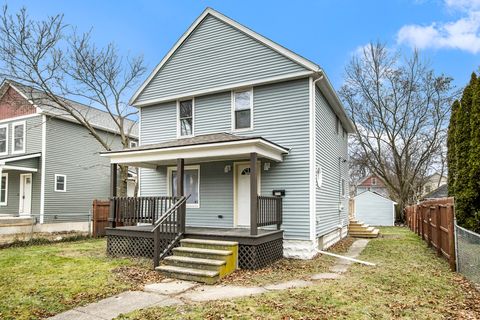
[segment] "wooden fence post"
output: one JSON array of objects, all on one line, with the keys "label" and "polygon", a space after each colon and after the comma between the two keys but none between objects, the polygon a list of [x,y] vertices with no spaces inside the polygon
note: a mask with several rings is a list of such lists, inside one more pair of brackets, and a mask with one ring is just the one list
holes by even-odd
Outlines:
[{"label": "wooden fence post", "polygon": [[435,213],[436,219],[435,217],[436,233],[437,237],[436,238],[437,252],[437,256],[439,256],[439,258],[442,254],[441,248],[442,244],[442,238],[441,219],[441,212],[442,208],[441,205],[437,204],[436,207]]},{"label": "wooden fence post", "polygon": [[448,231],[449,253],[449,261],[450,267],[452,271],[456,271],[455,243],[454,216],[453,204],[449,205],[448,204],[447,211]]}]

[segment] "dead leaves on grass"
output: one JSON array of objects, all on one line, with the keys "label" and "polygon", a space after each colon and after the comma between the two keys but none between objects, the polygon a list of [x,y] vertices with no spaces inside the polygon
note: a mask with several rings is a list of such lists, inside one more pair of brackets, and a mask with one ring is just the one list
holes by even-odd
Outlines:
[{"label": "dead leaves on grass", "polygon": [[122,266],[112,270],[118,280],[133,285],[134,289],[141,290],[145,284],[159,282],[165,278],[161,273],[143,266]]}]

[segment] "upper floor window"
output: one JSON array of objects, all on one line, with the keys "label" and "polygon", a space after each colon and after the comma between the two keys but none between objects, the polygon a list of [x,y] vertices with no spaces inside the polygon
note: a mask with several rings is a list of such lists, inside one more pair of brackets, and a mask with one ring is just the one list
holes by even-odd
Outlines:
[{"label": "upper floor window", "polygon": [[188,100],[180,101],[178,104],[178,132],[180,137],[186,137],[194,135],[194,107],[194,103],[192,98]]},{"label": "upper floor window", "polygon": [[0,155],[3,155],[8,153],[8,125],[4,125],[0,126]]},{"label": "upper floor window", "polygon": [[374,177],[372,177],[371,182],[372,185],[377,185],[377,179]]},{"label": "upper floor window", "polygon": [[137,147],[138,145],[137,141],[130,140],[129,143],[129,147],[132,148]]},{"label": "upper floor window", "polygon": [[251,129],[253,128],[253,124],[252,109],[253,104],[252,102],[253,98],[252,89],[244,91],[235,91],[233,94],[233,106],[234,118],[233,122],[234,130]]},{"label": "upper floor window", "polygon": [[13,151],[12,153],[24,153],[25,151],[25,142],[26,138],[25,121],[21,122],[13,123],[13,137],[12,141]]}]

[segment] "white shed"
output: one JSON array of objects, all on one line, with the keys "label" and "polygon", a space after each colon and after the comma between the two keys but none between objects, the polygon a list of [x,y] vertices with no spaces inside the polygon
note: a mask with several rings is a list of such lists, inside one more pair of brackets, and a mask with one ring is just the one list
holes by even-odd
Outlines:
[{"label": "white shed", "polygon": [[397,203],[381,195],[371,191],[366,191],[354,197],[355,216],[356,220],[360,221],[373,226],[393,226],[395,219],[395,206]]}]

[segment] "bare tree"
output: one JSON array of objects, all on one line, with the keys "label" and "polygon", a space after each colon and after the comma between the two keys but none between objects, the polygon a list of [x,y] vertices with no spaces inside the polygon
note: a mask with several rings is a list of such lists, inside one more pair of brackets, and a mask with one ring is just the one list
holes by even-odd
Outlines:
[{"label": "bare tree", "polygon": [[345,82],[341,89],[340,94],[348,110],[357,130],[356,140],[365,157],[369,168],[383,179],[393,199],[398,202],[398,218],[403,219],[402,209],[407,204],[415,200],[418,188],[422,185],[432,163],[440,151],[445,132],[451,103],[453,98],[451,78],[441,75],[437,75],[429,68],[428,64],[422,61],[416,51],[408,58],[402,59],[398,53],[389,51],[384,44],[377,43],[368,45],[359,56],[354,56],[346,68]]},{"label": "bare tree", "polygon": [[[90,33],[78,34],[75,29],[65,23],[61,14],[38,21],[30,19],[25,8],[14,14],[9,13],[7,6],[4,6],[0,22],[0,76],[20,82],[30,90],[29,98],[33,103],[56,111],[55,114],[71,117],[88,130],[89,134],[95,138],[105,150],[112,150],[113,139],[95,126],[92,120],[92,115],[81,105],[72,101],[67,97],[78,97],[88,105],[98,106],[108,112],[123,148],[128,148],[134,124],[130,119],[135,118],[137,110],[128,105],[128,96],[131,90],[143,76],[146,70],[141,56],[132,58],[120,56],[119,51],[112,43],[103,48],[98,48],[91,40]],[[121,180],[119,194],[125,196],[129,168],[121,165],[120,172]]]}]

